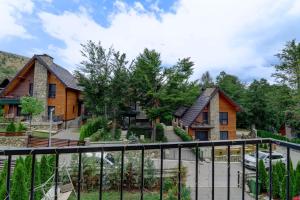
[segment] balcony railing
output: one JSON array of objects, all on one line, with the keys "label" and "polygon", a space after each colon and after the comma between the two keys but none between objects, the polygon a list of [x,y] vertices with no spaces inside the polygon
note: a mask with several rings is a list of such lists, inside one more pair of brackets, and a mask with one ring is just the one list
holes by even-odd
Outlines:
[{"label": "balcony railing", "polygon": [[[127,151],[131,151],[135,150],[141,152],[140,191],[140,196],[142,200],[144,196],[144,172],[145,150],[159,150],[160,154],[160,168],[159,179],[160,185],[159,189],[160,199],[163,200],[163,195],[164,151],[168,149],[178,149],[178,168],[177,175],[178,185],[176,186],[178,191],[178,199],[181,200],[182,178],[182,148],[191,148],[195,150],[195,188],[199,187],[199,158],[201,148],[211,147],[211,199],[215,199],[215,147],[223,146],[227,147],[228,154],[227,165],[227,199],[231,199],[231,194],[230,171],[231,161],[230,148],[233,146],[241,146],[242,164],[241,183],[242,181],[241,199],[245,200],[245,145],[256,145],[255,155],[256,153],[256,170],[255,174],[256,184],[256,191],[258,191],[258,184],[259,174],[258,165],[259,145],[264,144],[268,145],[269,149],[270,158],[272,158],[272,146],[275,144],[280,146],[286,148],[287,158],[287,166],[290,166],[290,150],[300,150],[300,145],[271,139],[253,139],[249,140],[217,141],[209,141],[205,142],[199,141],[190,142],[168,143],[138,144],[128,144],[124,145],[120,144],[107,144],[99,146],[95,146],[91,147],[87,146],[68,147],[58,148],[34,148],[12,149],[0,149],[0,156],[6,156],[8,164],[6,180],[6,190],[7,200],[10,196],[12,156],[27,155],[31,155],[32,157],[31,167],[30,192],[30,199],[34,200],[35,176],[35,164],[37,155],[50,154],[55,155],[54,194],[54,199],[57,200],[58,196],[59,174],[59,162],[61,154],[78,154],[78,172],[76,188],[77,198],[79,200],[81,199],[81,191],[82,175],[81,171],[82,165],[82,154],[90,152],[101,152],[100,169],[99,199],[102,200],[103,190],[103,156],[105,152],[121,152],[120,185],[119,199],[123,199],[124,192],[123,188],[124,184],[124,153]],[[287,167],[286,186],[286,199],[291,199],[290,194],[290,167]],[[272,176],[269,176],[269,199],[272,200]],[[195,195],[193,199],[200,199],[200,194],[196,188],[194,195]],[[270,159],[269,162],[269,174],[272,174],[272,159]],[[258,199],[258,193],[256,193],[255,198]]]}]

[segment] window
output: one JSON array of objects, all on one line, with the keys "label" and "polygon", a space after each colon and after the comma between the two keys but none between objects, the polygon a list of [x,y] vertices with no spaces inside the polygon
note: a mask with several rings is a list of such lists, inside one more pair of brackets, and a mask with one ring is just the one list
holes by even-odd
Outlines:
[{"label": "window", "polygon": [[56,84],[49,84],[48,98],[55,98],[56,96]]},{"label": "window", "polygon": [[33,83],[30,83],[29,86],[29,95],[32,96],[33,96]]},{"label": "window", "polygon": [[223,125],[227,125],[228,123],[228,112],[220,112],[219,115],[220,124]]},{"label": "window", "polygon": [[228,140],[228,131],[221,131],[220,134],[220,140]]},{"label": "window", "polygon": [[203,123],[206,124],[208,124],[208,112],[203,112],[202,115],[203,119]]}]

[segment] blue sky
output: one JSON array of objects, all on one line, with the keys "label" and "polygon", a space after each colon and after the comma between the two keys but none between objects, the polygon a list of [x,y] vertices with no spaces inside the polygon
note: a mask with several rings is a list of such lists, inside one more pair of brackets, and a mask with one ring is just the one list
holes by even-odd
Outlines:
[{"label": "blue sky", "polygon": [[80,52],[80,45],[88,40],[99,41],[107,48],[111,46],[128,55],[128,59],[132,59],[145,48],[155,49],[160,52],[164,65],[169,66],[175,63],[179,58],[190,57],[195,63],[193,80],[199,78],[204,71],[208,71],[215,77],[221,70],[237,75],[244,81],[248,81],[264,77],[272,81],[270,76],[274,71],[273,66],[277,61],[274,55],[280,51],[288,40],[297,39],[300,35],[300,1],[288,0],[242,0],[146,0],[140,1],[134,0],[5,0],[0,0],[0,50],[25,55],[29,57],[34,54],[47,53],[54,57],[56,63],[60,64],[70,70],[75,70],[82,59]]}]

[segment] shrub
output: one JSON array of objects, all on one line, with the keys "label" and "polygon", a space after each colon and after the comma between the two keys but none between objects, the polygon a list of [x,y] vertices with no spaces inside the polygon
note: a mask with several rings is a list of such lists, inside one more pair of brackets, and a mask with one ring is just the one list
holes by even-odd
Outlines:
[{"label": "shrub", "polygon": [[259,181],[261,184],[261,192],[266,192],[268,187],[268,177],[264,162],[262,161],[264,160],[259,160],[258,170],[259,174]]},{"label": "shrub", "polygon": [[112,136],[110,132],[108,132],[104,129],[102,129],[104,128],[100,129],[90,136],[91,141],[107,141],[112,140]]},{"label": "shrub", "polygon": [[174,129],[175,134],[179,136],[183,141],[192,141],[192,137],[187,134],[186,131],[183,130],[183,129],[176,127]]},{"label": "shrub", "polygon": [[114,137],[116,140],[120,140],[121,134],[121,129],[115,129],[115,132]]},{"label": "shrub", "polygon": [[28,200],[28,194],[26,184],[26,179],[25,170],[23,162],[16,162],[16,165],[13,174],[12,180],[11,195],[11,199],[14,200]]},{"label": "shrub", "polygon": [[27,130],[27,127],[23,124],[20,122],[19,122],[16,127],[16,132],[22,132]]},{"label": "shrub", "polygon": [[89,137],[100,129],[103,129],[108,132],[109,131],[108,122],[107,120],[101,117],[97,117],[99,118],[96,118],[89,120],[88,121],[85,125],[82,126],[80,130],[80,140],[82,141],[85,139],[83,138]]},{"label": "shrub", "polygon": [[133,135],[139,138],[140,138],[141,135],[144,135],[145,138],[151,138],[152,130],[148,128],[135,126],[130,126],[127,132],[126,138],[129,139],[130,136]]},{"label": "shrub", "polygon": [[295,184],[294,191],[295,189],[294,194],[296,195],[300,195],[300,161],[298,161],[298,162],[295,173]]},{"label": "shrub", "polygon": [[157,124],[156,127],[156,140],[159,141],[166,142],[167,140],[165,136],[164,128],[161,124]]},{"label": "shrub", "polygon": [[[170,189],[167,195],[166,200],[177,200],[178,194],[178,186],[179,185],[175,184],[172,189]],[[189,200],[191,199],[190,195],[191,193],[190,189],[187,188],[186,185],[182,184],[181,189],[181,199],[184,200]]]},{"label": "shrub", "polygon": [[40,180],[42,184],[46,182],[51,176],[51,170],[49,165],[48,164],[48,160],[46,155],[44,155],[41,157],[40,166],[40,179],[42,180]]},{"label": "shrub", "polygon": [[170,178],[166,178],[164,181],[163,187],[163,191],[166,192],[167,192],[173,187],[174,183],[174,181]]},{"label": "shrub", "polygon": [[6,132],[16,132],[16,127],[14,122],[10,122],[6,128]]}]

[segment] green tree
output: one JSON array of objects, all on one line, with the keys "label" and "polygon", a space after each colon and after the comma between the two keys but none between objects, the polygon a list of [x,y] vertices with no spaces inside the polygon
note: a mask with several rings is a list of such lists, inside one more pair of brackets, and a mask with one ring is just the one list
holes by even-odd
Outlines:
[{"label": "green tree", "polygon": [[40,166],[40,181],[42,184],[46,182],[50,177],[52,174],[51,175],[51,170],[49,165],[48,163],[48,159],[46,155],[44,155],[41,157]]},{"label": "green tree", "polygon": [[193,73],[193,69],[194,63],[188,57],[183,59],[179,59],[177,63],[169,68],[165,69],[164,73],[165,77],[165,80],[162,92],[160,104],[161,110],[161,121],[167,124],[171,122],[173,116],[172,115],[175,110],[180,106],[178,105],[184,106],[188,106],[192,105],[199,94],[200,90],[199,84],[195,81],[190,81],[190,78]]},{"label": "green tree", "polygon": [[277,78],[280,82],[287,83],[298,91],[298,94],[300,94],[300,44],[295,41],[297,40],[293,40],[288,42],[287,43],[285,47],[281,52],[276,55],[279,58],[280,62],[279,64],[275,65],[276,72],[272,75]]},{"label": "green tree", "polygon": [[93,114],[97,116],[105,114],[106,120],[108,117],[109,91],[109,86],[111,79],[112,68],[111,61],[113,50],[111,47],[108,51],[102,47],[100,41],[99,43],[95,43],[91,41],[88,41],[87,44],[82,45],[82,49],[81,53],[85,60],[81,62],[81,66],[74,72],[79,81],[79,85],[83,87],[84,102],[87,109]]},{"label": "green tree", "polygon": [[16,164],[13,174],[12,178],[11,193],[11,199],[14,200],[27,200],[28,198],[28,192],[26,184],[26,177],[25,170],[24,166],[23,161],[17,161]]},{"label": "green tree", "polygon": [[[35,187],[40,185],[41,183],[41,174],[40,174],[43,169],[40,169],[40,164],[39,162],[35,162],[35,166],[34,179],[34,185]],[[39,190],[35,190],[34,195],[34,199],[36,200],[40,200],[42,197],[42,193],[41,189],[37,189]]]},{"label": "green tree", "polygon": [[200,79],[200,87],[203,89],[209,88],[214,86],[214,84],[213,79],[208,71],[207,71],[203,73]]},{"label": "green tree", "polygon": [[126,110],[126,107],[130,100],[130,98],[128,94],[129,92],[129,85],[130,75],[129,71],[127,67],[128,62],[126,59],[126,55],[119,52],[113,54],[112,65],[112,71],[113,77],[111,78],[110,89],[110,100],[112,115],[113,122],[112,125],[112,131],[113,137],[114,137],[117,124],[117,120],[121,120],[120,119],[122,112],[122,111]]},{"label": "green tree", "polygon": [[148,118],[151,119],[153,132],[152,133],[152,140],[155,141],[156,137],[156,124],[160,117],[162,111],[160,105],[164,76],[162,70],[160,54],[154,50],[144,49],[143,53],[142,53],[137,57],[134,65],[133,76],[132,80],[136,89],[138,97],[141,103],[142,108],[146,111]]},{"label": "green tree", "polygon": [[6,180],[8,165],[7,161],[4,162],[4,167],[3,167],[1,172],[0,175],[0,199],[5,199],[6,197]]},{"label": "green tree", "polygon": [[268,187],[268,177],[264,162],[262,161],[264,160],[259,160],[258,173],[259,171],[259,181],[261,184],[261,192],[266,192]]},{"label": "green tree", "polygon": [[280,169],[278,166],[279,165],[274,165],[272,172],[272,190],[273,188],[272,193],[274,199],[281,197],[280,196],[280,190],[281,186],[280,183],[282,179],[279,178],[279,174],[278,173]]},{"label": "green tree", "polygon": [[298,161],[295,173],[295,181],[294,194],[296,195],[300,195],[300,161]]},{"label": "green tree", "polygon": [[44,111],[44,107],[42,102],[36,98],[34,97],[29,96],[25,96],[21,98],[21,103],[20,107],[22,108],[21,113],[29,116],[30,125],[29,126],[29,127],[31,131],[31,126],[32,118],[40,114]]}]

